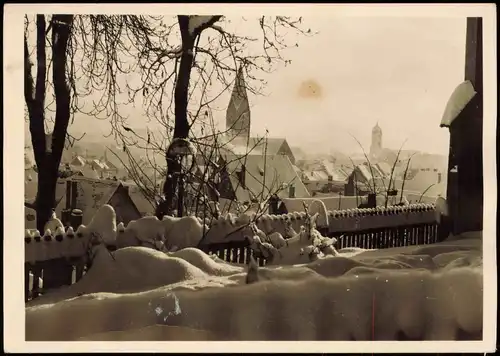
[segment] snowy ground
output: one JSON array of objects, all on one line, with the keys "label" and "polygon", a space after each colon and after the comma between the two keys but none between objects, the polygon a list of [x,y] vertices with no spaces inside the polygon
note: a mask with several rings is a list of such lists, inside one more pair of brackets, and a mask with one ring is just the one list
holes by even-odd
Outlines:
[{"label": "snowy ground", "polygon": [[111,255],[105,251],[100,251],[91,269],[77,284],[41,296],[26,305],[26,341],[113,340],[150,340],[161,341],[176,340],[389,340],[402,339],[425,340],[449,340],[464,338],[482,339],[482,253],[481,238],[468,238],[433,245],[377,250],[346,250],[338,257],[330,257],[306,264],[293,266],[261,267],[258,272],[259,282],[245,285],[247,266],[229,263],[191,248],[167,254],[143,247],[131,247],[118,250]]}]

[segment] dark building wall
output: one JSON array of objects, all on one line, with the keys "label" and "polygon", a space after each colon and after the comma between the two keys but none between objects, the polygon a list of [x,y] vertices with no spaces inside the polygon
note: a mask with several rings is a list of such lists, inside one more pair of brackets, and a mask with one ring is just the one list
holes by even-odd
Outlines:
[{"label": "dark building wall", "polygon": [[[468,105],[459,117],[456,118],[450,128],[450,149],[448,181],[448,201],[454,217],[453,231],[457,234],[465,231],[482,230],[483,208],[483,176],[482,153],[482,126],[477,123],[482,116],[482,97],[477,95]],[[454,173],[450,171],[456,166],[459,170]]]},{"label": "dark building wall", "polygon": [[[344,195],[346,196],[365,195],[369,193],[373,185],[369,185],[364,175],[360,172],[359,168],[356,167],[350,175],[349,175],[347,183],[344,189]],[[363,190],[358,186],[362,184]],[[357,182],[358,185],[357,189],[355,182]]]},{"label": "dark building wall", "polygon": [[[482,84],[483,80],[482,59],[482,18],[467,18],[467,25],[465,79],[472,83],[477,94],[452,123],[450,127],[450,143],[447,199],[452,217],[452,227],[453,233],[457,234],[468,231],[482,230],[483,212],[483,168],[482,145],[483,119],[483,89]],[[450,172],[456,165],[459,171],[455,173]]]}]

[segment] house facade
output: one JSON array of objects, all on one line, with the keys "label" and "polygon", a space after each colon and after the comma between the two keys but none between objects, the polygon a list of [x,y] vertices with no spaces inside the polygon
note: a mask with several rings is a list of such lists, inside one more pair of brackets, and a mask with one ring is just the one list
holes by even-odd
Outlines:
[{"label": "house facade", "polygon": [[264,156],[251,155],[244,157],[237,157],[233,155],[229,155],[225,157],[227,168],[222,171],[218,190],[220,197],[229,200],[236,200],[242,203],[249,203],[259,202],[264,200],[275,194],[280,198],[298,197],[303,198],[310,197],[310,194],[298,175],[289,159],[286,155]]},{"label": "house facade", "polygon": [[132,220],[139,219],[142,215],[130,196],[128,187],[123,185],[121,182],[112,180],[93,179],[85,177],[72,177],[65,181],[66,191],[56,208],[56,215],[61,216],[64,209],[80,209],[83,213],[83,224],[87,225],[92,219],[94,215],[101,206],[105,204],[109,204],[114,208],[116,215],[117,223],[123,222],[125,225]]},{"label": "house facade", "polygon": [[385,194],[387,191],[398,190],[402,186],[402,182],[389,172],[387,166],[381,163],[371,164],[365,162],[356,166],[348,177],[347,182],[345,186],[344,193],[345,196],[356,196],[354,195],[363,196],[373,192]]}]

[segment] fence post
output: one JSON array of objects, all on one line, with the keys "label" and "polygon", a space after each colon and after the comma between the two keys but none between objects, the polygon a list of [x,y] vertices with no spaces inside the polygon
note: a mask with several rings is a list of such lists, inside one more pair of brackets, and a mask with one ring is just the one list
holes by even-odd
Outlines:
[{"label": "fence post", "polygon": [[71,213],[71,219],[70,217],[71,226],[76,230],[82,224],[83,220],[83,212],[79,209],[73,209]]}]

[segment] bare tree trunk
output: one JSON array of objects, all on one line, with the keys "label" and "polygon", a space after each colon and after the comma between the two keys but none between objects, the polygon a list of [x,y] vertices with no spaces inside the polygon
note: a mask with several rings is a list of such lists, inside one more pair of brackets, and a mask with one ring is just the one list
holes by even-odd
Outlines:
[{"label": "bare tree trunk", "polygon": [[[191,33],[189,30],[189,16],[183,15],[178,15],[178,22],[181,34],[182,46],[182,51],[174,96],[175,114],[175,125],[173,139],[179,138],[183,139],[187,139],[189,134],[190,126],[187,118],[188,94],[191,72],[194,56],[194,47],[196,38],[200,35],[202,31],[213,24],[221,18],[221,16],[215,16],[208,22],[204,24]],[[181,163],[167,158],[167,175],[163,189],[165,200],[159,205],[156,216],[160,219],[166,214],[171,215],[174,205],[174,197],[177,192],[178,195],[178,176],[181,170]]]},{"label": "bare tree trunk", "polygon": [[44,15],[37,15],[37,70],[36,87],[34,88],[26,36],[24,40],[25,62],[25,98],[29,113],[30,131],[38,174],[37,195],[35,205],[37,216],[37,229],[42,232],[46,223],[49,219],[55,204],[55,195],[58,176],[58,171],[66,137],[66,133],[70,117],[70,93],[66,76],[66,52],[72,24],[73,15],[53,15],[52,20],[52,42],[53,76],[54,89],[56,97],[56,116],[50,149],[47,149],[46,136],[44,126],[45,84],[46,70],[47,66],[45,48],[46,24]]},{"label": "bare tree trunk", "polygon": [[[193,56],[194,39],[189,32],[189,16],[179,15],[178,20],[181,34],[182,44],[182,51],[174,96],[175,114],[175,125],[173,139],[180,138],[187,138],[189,133],[189,124],[187,118],[188,93]],[[167,164],[167,175],[163,189],[165,200],[158,210],[157,217],[161,219],[164,214],[170,215],[172,213],[174,204],[174,196],[177,191],[178,178],[181,168],[180,162],[169,159],[168,154],[166,158]]]}]

